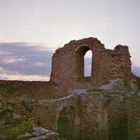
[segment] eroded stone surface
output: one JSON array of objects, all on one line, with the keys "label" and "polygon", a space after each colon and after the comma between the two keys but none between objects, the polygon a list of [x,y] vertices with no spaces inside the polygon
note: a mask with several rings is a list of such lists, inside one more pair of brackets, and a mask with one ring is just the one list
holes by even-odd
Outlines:
[{"label": "eroded stone surface", "polygon": [[[131,74],[131,64],[129,51],[127,46],[118,45],[113,50],[105,49],[104,45],[97,39],[92,37],[79,40],[75,40],[71,41],[62,48],[57,49],[53,56],[52,63],[51,81],[47,82],[33,82],[11,81],[0,81],[0,111],[6,106],[14,112],[13,118],[17,120],[27,118],[34,124],[41,126],[35,129],[32,135],[28,134],[23,135],[21,138],[29,139],[29,136],[33,140],[39,140],[43,139],[52,140],[57,139],[57,130],[59,133],[59,128],[62,124],[62,119],[65,119],[66,123],[65,128],[66,133],[60,133],[59,139],[64,138],[71,140],[140,140],[140,125],[139,121],[140,115],[140,94],[136,86],[135,82],[137,82],[140,88],[140,79]],[[83,70],[83,62],[84,54],[89,50],[91,50],[93,54],[92,59],[92,72],[91,77],[84,77]],[[103,91],[98,90],[91,92],[87,92],[88,88],[95,87],[103,87]],[[2,117],[0,121],[0,128],[4,126],[5,121]],[[0,138],[2,138],[1,134]]]},{"label": "eroded stone surface", "polygon": [[[70,88],[74,87],[79,88],[83,88],[91,86],[100,86],[104,84],[109,83],[110,80],[113,80],[118,78],[123,79],[130,79],[131,77],[131,64],[129,51],[127,46],[118,45],[113,49],[115,50],[105,49],[105,48],[103,44],[96,38],[86,38],[81,40],[77,40],[71,41],[67,44],[65,44],[63,48],[58,49],[54,54],[52,60],[52,64],[51,81],[53,81],[57,83],[62,86],[70,87]],[[84,57],[85,53],[89,50],[91,50],[93,55],[92,56],[92,64],[91,77],[89,78],[84,77]]]}]

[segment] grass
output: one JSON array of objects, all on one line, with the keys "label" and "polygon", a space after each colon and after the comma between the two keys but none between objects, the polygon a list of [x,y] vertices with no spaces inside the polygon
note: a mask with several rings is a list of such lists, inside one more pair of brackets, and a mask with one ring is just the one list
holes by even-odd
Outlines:
[{"label": "grass", "polygon": [[131,86],[128,80],[126,79],[123,80],[124,86],[127,90],[132,90]]},{"label": "grass", "polygon": [[87,89],[87,92],[103,92],[103,89],[98,88],[94,87]]},{"label": "grass", "polygon": [[58,121],[58,128],[59,138],[62,140],[67,140],[68,134],[68,118],[66,117],[60,117]]},{"label": "grass", "polygon": [[0,133],[2,133],[0,134],[4,136],[3,139],[4,140],[12,140],[16,139],[17,136],[24,134],[27,132],[31,132],[32,128],[32,126],[30,122],[26,120],[27,121],[23,121],[19,124],[13,125],[7,125],[3,130],[2,128]]},{"label": "grass", "polygon": [[7,108],[3,109],[0,113],[0,122],[2,122],[3,120],[4,124],[0,126],[0,139],[3,140],[12,140],[16,139],[17,136],[22,135],[28,132],[31,132],[32,130],[32,123],[28,120],[23,119],[19,120],[15,120],[13,117],[13,113],[12,109]]}]

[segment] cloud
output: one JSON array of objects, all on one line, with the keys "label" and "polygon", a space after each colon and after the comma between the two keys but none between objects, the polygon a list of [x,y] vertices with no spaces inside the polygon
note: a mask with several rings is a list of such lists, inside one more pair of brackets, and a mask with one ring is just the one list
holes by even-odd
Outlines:
[{"label": "cloud", "polygon": [[50,75],[51,67],[51,59],[53,51],[54,50],[48,49],[46,48],[48,47],[38,46],[40,45],[21,43],[23,42],[19,43],[14,42],[16,43],[0,43],[0,68],[1,66],[0,73],[0,77],[1,79],[14,80],[48,80]]},{"label": "cloud", "polygon": [[7,64],[11,64],[25,61],[27,59],[25,58],[16,58],[18,57],[13,58],[9,57],[10,58],[3,58],[3,63]]},{"label": "cloud", "polygon": [[0,68],[0,75],[5,75],[3,74],[9,75],[13,74],[17,74],[19,73],[15,71],[13,72],[9,71],[1,67]]},{"label": "cloud", "polygon": [[40,62],[37,62],[33,65],[38,66],[44,66],[44,63]]},{"label": "cloud", "polygon": [[2,32],[0,32],[0,41],[3,42],[11,42],[16,39],[14,39],[14,38],[10,36],[5,34]]},{"label": "cloud", "polygon": [[12,74],[14,75],[10,74],[11,75],[7,74],[2,74],[4,75],[0,75],[0,79],[3,80],[12,80],[27,81],[48,81],[50,79],[49,76],[36,75],[32,75],[18,74]]},{"label": "cloud", "polygon": [[[49,80],[50,75],[51,71],[51,63],[52,55],[54,51],[53,49],[49,49],[46,47],[34,44],[28,44],[20,42],[21,43],[0,43],[0,79],[7,80],[15,80],[34,81],[45,81]],[[91,75],[91,52],[89,51],[85,57],[86,58],[85,63],[85,76],[87,76]],[[138,65],[134,65],[133,67],[132,65],[132,72],[138,76],[140,76],[140,68]]]},{"label": "cloud", "polygon": [[31,81],[48,81],[49,80],[49,76],[45,75],[47,76],[41,75],[28,75],[21,73],[20,73],[16,71],[12,71],[12,72],[5,69],[1,67],[0,68],[0,79],[3,80],[16,80]]},{"label": "cloud", "polygon": [[104,17],[101,22],[101,24],[100,24],[102,28],[105,28],[111,25],[111,23],[108,17]]},{"label": "cloud", "polygon": [[138,66],[132,66],[132,71],[135,75],[140,77],[140,67]]}]

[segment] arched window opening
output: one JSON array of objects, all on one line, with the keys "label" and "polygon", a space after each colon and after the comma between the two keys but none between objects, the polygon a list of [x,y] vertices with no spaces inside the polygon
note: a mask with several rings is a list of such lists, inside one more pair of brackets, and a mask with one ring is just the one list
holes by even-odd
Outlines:
[{"label": "arched window opening", "polygon": [[90,49],[89,52],[88,50],[84,56],[84,77],[91,77],[92,72],[91,74],[92,68],[92,53]]}]

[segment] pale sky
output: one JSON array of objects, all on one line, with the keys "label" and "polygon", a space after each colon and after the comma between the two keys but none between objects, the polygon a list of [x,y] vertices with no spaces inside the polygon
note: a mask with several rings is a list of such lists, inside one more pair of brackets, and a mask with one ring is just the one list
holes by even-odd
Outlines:
[{"label": "pale sky", "polygon": [[140,67],[140,19],[140,0],[0,0],[0,42],[19,42],[38,43],[43,44],[47,48],[57,48],[74,39],[76,40],[88,37],[96,37],[108,48],[113,49],[117,44],[128,45],[131,53],[133,65],[139,67]]}]

